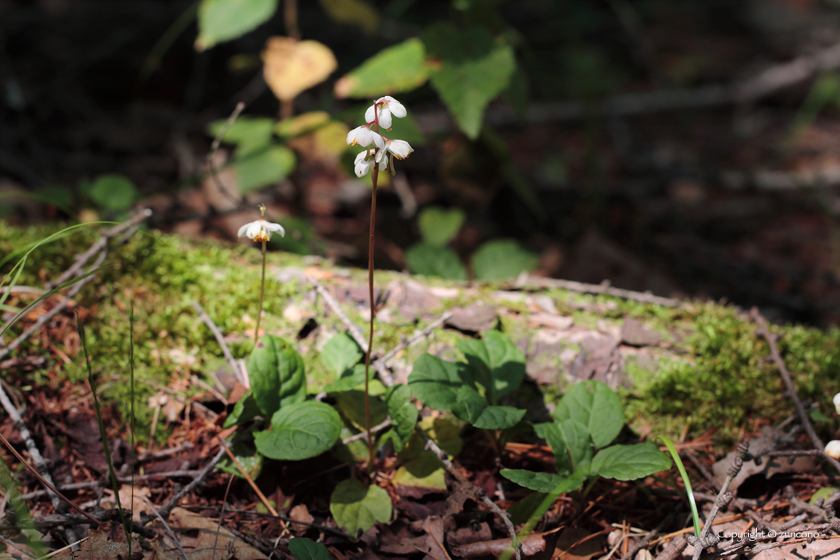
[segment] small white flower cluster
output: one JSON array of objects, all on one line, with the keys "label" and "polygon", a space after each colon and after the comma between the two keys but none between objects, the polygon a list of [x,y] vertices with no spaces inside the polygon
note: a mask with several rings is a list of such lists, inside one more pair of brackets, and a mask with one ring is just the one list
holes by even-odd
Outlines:
[{"label": "small white flower cluster", "polygon": [[[390,130],[392,123],[392,117],[403,118],[407,113],[405,107],[391,96],[385,96],[378,99],[365,111],[365,118],[366,124],[350,131],[347,136],[347,143],[351,146],[358,145],[367,148],[355,157],[355,174],[361,178],[367,174],[375,162],[381,171],[388,169],[388,160],[385,155],[390,154],[392,171],[393,173],[393,157],[400,159],[406,158],[413,150],[407,141],[385,138],[379,134],[379,127]],[[371,154],[371,144],[374,150]]]},{"label": "small white flower cluster", "polygon": [[[837,460],[840,460],[840,440],[831,440],[826,446],[824,452],[831,457]],[[840,415],[840,392],[833,397],[833,404],[835,405],[835,409],[838,415]]]}]

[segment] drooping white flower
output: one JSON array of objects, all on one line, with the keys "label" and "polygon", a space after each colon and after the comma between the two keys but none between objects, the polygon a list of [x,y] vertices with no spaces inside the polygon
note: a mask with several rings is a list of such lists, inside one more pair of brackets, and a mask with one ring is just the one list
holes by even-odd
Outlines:
[{"label": "drooping white flower", "polygon": [[[360,178],[368,174],[373,164],[373,158],[367,161],[365,160],[367,152],[363,151],[356,156],[354,164],[356,176]],[[387,158],[381,157],[385,150],[381,150],[377,153],[376,160],[379,166],[379,170],[383,171],[387,170]]]},{"label": "drooping white flower", "polygon": [[275,232],[279,232],[281,236],[285,236],[285,230],[280,224],[272,223],[260,218],[259,220],[246,224],[239,229],[238,233],[238,237],[246,236],[256,242],[265,242],[270,241],[271,233]]},{"label": "drooping white flower", "polygon": [[386,143],[386,147],[393,155],[399,159],[405,159],[408,155],[414,151],[409,144],[409,143],[403,140],[388,140]]},{"label": "drooping white flower", "polygon": [[825,449],[825,453],[829,456],[837,460],[840,460],[840,440],[832,440],[826,445]]},{"label": "drooping white flower", "polygon": [[392,124],[392,116],[399,118],[405,117],[407,113],[405,107],[391,96],[385,96],[376,100],[374,104],[367,109],[365,115],[365,119],[367,123],[371,123],[375,121],[377,116],[379,117],[379,125],[384,128],[390,129]]},{"label": "drooping white flower", "polygon": [[371,131],[368,126],[360,126],[348,132],[346,140],[347,144],[351,146],[358,145],[363,147],[367,147],[372,143],[378,148],[382,149],[384,146],[384,141],[378,133]]},{"label": "drooping white flower", "polygon": [[840,414],[840,392],[833,397],[833,403],[835,407],[837,414]]}]

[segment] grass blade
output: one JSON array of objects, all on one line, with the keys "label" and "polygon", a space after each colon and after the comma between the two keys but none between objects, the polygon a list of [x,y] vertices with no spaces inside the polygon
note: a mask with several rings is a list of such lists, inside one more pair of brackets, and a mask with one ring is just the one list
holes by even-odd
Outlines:
[{"label": "grass blade", "polygon": [[662,440],[672,457],[683,480],[690,505],[692,514],[695,536],[700,539],[701,529],[698,511],[696,505],[690,480],[678,452],[670,439],[664,436],[660,436],[656,439]]}]

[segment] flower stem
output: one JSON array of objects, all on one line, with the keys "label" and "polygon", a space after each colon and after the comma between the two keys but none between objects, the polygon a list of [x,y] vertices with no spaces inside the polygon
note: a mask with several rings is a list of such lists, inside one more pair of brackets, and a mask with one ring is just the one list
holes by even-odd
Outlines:
[{"label": "flower stem", "polygon": [[255,338],[255,345],[257,344],[259,336],[259,331],[264,299],[265,280],[266,258],[266,242],[262,240],[262,265],[261,280],[260,295],[257,319],[256,321]]}]

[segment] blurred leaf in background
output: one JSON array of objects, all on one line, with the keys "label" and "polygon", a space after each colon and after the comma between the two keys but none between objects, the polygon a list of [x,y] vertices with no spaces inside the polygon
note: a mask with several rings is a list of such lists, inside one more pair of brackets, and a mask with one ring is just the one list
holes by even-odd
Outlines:
[{"label": "blurred leaf in background", "polygon": [[436,276],[447,279],[458,280],[467,280],[467,271],[456,252],[449,248],[422,242],[408,249],[405,253],[406,262],[411,272],[428,276]]},{"label": "blurred leaf in background", "polygon": [[456,209],[447,210],[439,207],[430,207],[423,210],[418,217],[418,224],[424,242],[435,246],[445,246],[455,237],[460,230],[464,222],[465,216],[462,210]]},{"label": "blurred leaf in background", "polygon": [[512,278],[523,272],[534,270],[539,262],[538,256],[522,247],[514,240],[494,240],[484,244],[476,250],[472,257],[472,269],[474,277],[479,280],[491,281]]},{"label": "blurred leaf in background", "polygon": [[318,0],[321,6],[331,19],[337,22],[345,24],[358,26],[369,36],[373,34],[378,28],[381,19],[379,13],[373,6],[362,0]]},{"label": "blurred leaf in background", "polygon": [[324,81],[337,68],[337,60],[329,48],[321,43],[310,40],[301,41],[287,37],[270,37],[261,56],[264,63],[264,78],[275,96],[282,101],[290,101],[303,91]]},{"label": "blurred leaf in background", "polygon": [[428,78],[428,70],[425,60],[426,55],[423,42],[416,38],[412,38],[394,46],[382,50],[357,68],[336,82],[334,90],[336,98],[367,98],[403,92],[412,90],[425,83]]},{"label": "blurred leaf in background", "polygon": [[140,195],[131,180],[121,174],[108,174],[99,176],[93,183],[82,186],[83,189],[98,208],[109,211],[121,212],[130,209]]},{"label": "blurred leaf in background", "polygon": [[198,10],[198,22],[199,34],[195,44],[197,50],[201,51],[211,47],[218,43],[234,39],[256,28],[270,19],[277,9],[278,0],[202,0]]}]

